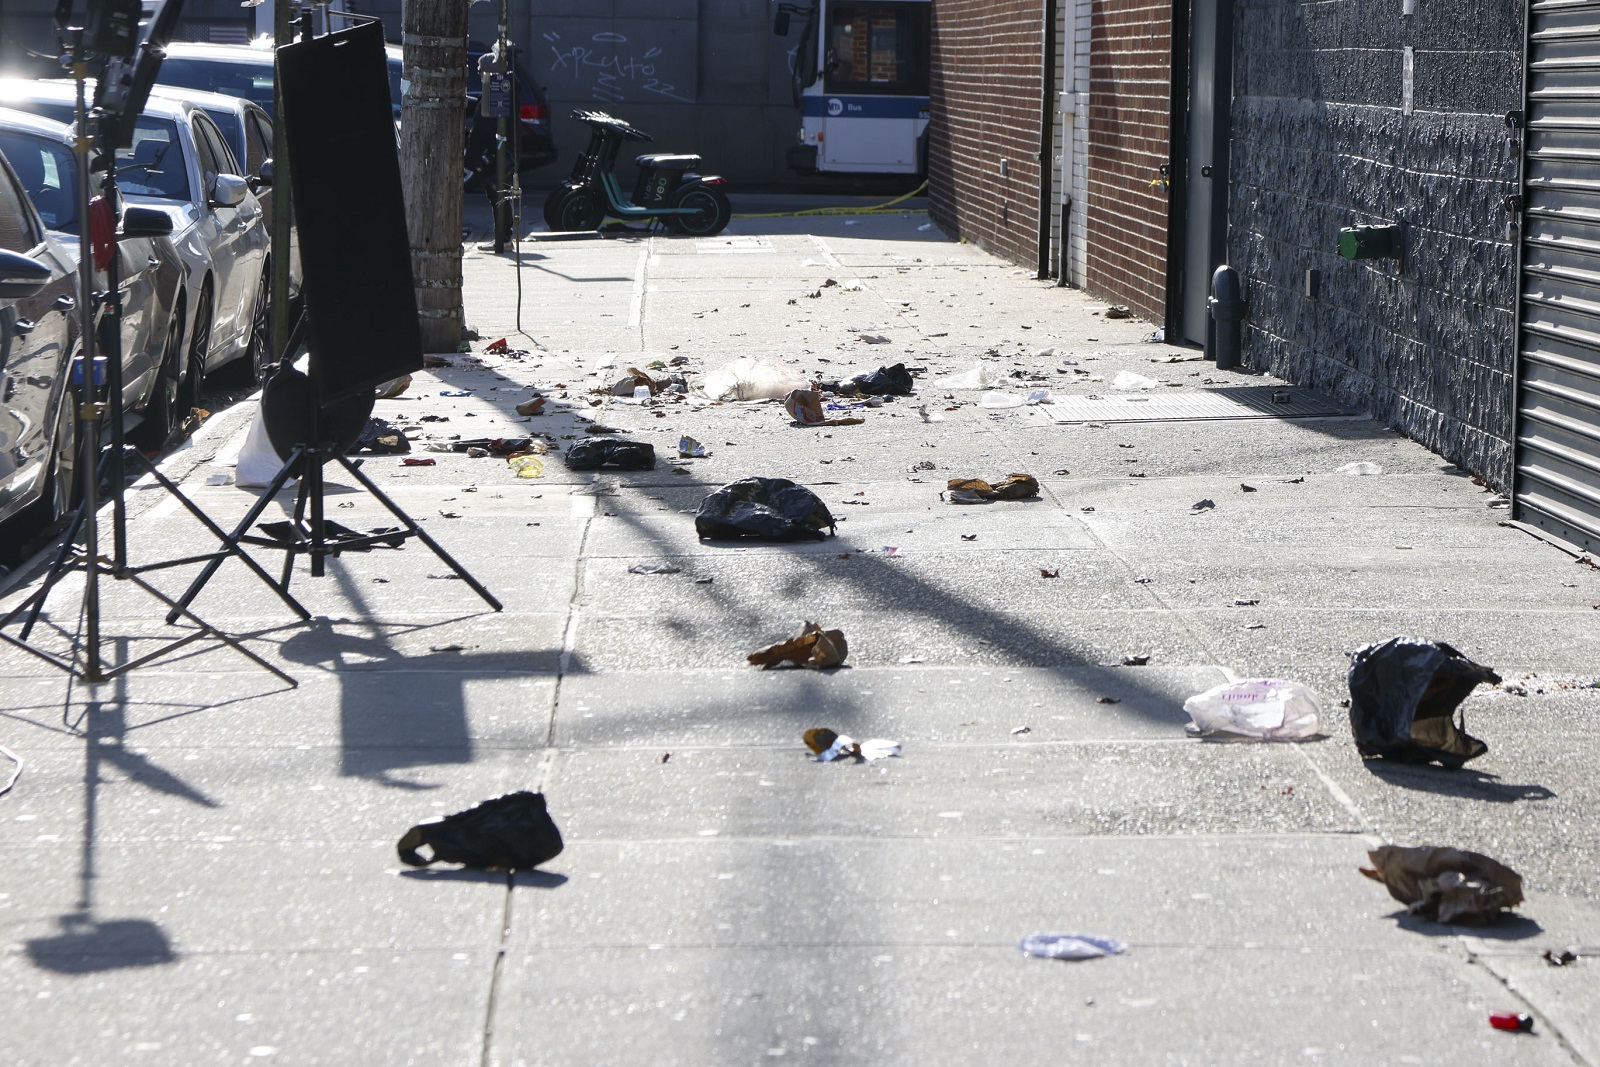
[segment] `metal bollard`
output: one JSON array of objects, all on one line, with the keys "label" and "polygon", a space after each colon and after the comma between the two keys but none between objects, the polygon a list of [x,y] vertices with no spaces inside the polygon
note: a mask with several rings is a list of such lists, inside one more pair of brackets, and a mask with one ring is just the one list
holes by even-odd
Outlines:
[{"label": "metal bollard", "polygon": [[1218,267],[1212,275],[1211,292],[1208,303],[1215,325],[1214,336],[1214,353],[1217,370],[1232,369],[1239,365],[1241,346],[1241,322],[1246,313],[1246,304],[1242,298],[1240,280],[1237,271],[1225,264]]}]

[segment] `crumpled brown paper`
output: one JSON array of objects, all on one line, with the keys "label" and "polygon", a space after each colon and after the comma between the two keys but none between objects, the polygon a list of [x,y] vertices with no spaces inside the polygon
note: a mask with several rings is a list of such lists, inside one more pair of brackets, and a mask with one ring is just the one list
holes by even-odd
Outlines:
[{"label": "crumpled brown paper", "polygon": [[823,407],[821,394],[813,390],[794,390],[785,395],[782,402],[786,410],[797,426],[838,426],[863,424],[865,419],[854,416],[847,416],[831,418],[827,415]]},{"label": "crumpled brown paper", "polygon": [[848,651],[845,635],[839,630],[823,630],[818,623],[807,621],[800,635],[794,638],[751,653],[747,657],[748,662],[765,668],[788,662],[800,667],[819,669],[837,666],[845,660]]},{"label": "crumpled brown paper", "polygon": [[980,478],[952,478],[947,483],[947,489],[953,497],[957,494],[982,500],[1004,499],[1009,500],[1032,498],[1039,495],[1039,487],[1036,479],[1031,475],[1020,473],[1012,473],[1006,479],[992,484]]},{"label": "crumpled brown paper", "polygon": [[1496,921],[1505,910],[1523,902],[1521,875],[1483,854],[1446,847],[1423,846],[1413,847],[1383,846],[1367,853],[1373,868],[1360,868],[1362,875],[1385,884],[1393,898],[1407,905],[1410,912],[1431,921],[1477,925]]}]

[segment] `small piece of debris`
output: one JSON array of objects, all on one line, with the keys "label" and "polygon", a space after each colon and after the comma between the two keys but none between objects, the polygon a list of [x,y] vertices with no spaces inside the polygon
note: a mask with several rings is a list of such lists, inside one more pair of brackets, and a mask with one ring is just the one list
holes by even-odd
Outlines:
[{"label": "small piece of debris", "polygon": [[1124,657],[1122,661],[1122,666],[1140,666],[1147,665],[1151,658],[1150,654],[1133,654]]}]

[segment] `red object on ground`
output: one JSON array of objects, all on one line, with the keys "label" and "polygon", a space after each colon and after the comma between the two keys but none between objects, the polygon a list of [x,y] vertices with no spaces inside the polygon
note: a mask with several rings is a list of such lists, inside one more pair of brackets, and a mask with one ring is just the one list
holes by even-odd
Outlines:
[{"label": "red object on ground", "polygon": [[501,354],[506,352],[510,349],[505,338],[501,338],[491,343],[485,348],[485,352],[491,354]]},{"label": "red object on ground", "polygon": [[1533,1019],[1529,1014],[1521,1013],[1500,1012],[1489,1015],[1490,1026],[1498,1030],[1516,1032],[1530,1032],[1533,1027]]},{"label": "red object on ground", "polygon": [[105,271],[110,263],[115,238],[116,220],[115,214],[109,202],[102,196],[96,196],[90,201],[89,208],[90,232],[93,263],[95,271]]},{"label": "red object on ground", "polygon": [[414,467],[427,466],[432,466],[436,465],[436,460],[428,457],[414,457],[402,459],[402,465]]}]

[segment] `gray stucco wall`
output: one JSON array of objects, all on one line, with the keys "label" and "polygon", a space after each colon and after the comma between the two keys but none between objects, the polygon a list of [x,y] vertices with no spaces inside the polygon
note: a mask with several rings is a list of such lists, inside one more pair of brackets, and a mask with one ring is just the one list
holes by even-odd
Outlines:
[{"label": "gray stucco wall", "polygon": [[[1403,18],[1401,0],[1236,0],[1229,262],[1242,274],[1249,311],[1244,337],[1246,362],[1354,404],[1467,469],[1507,487],[1512,472],[1513,382],[1516,331],[1515,246],[1507,240],[1505,196],[1516,189],[1520,143],[1508,141],[1504,115],[1522,106],[1523,5],[1509,0],[1417,0],[1415,15]],[[1404,259],[1349,261],[1336,255],[1337,233],[1344,226],[1404,223]],[[1403,48],[1414,47],[1413,113],[1403,114]],[[1322,272],[1319,296],[1303,295],[1307,269]]]}]

